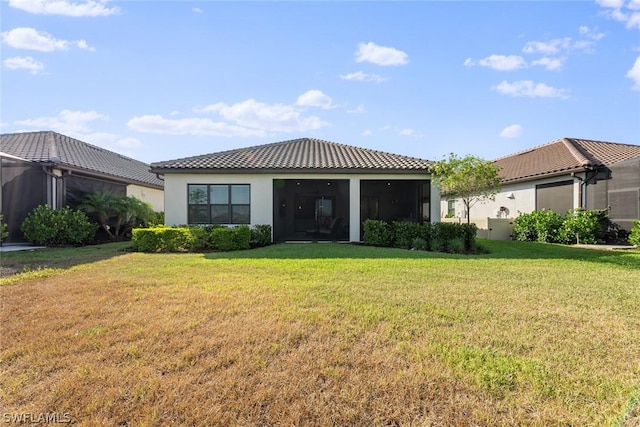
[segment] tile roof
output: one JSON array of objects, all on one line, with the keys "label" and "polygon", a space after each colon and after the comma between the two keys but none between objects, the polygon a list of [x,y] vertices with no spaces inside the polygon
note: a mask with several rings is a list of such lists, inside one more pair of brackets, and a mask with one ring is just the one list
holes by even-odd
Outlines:
[{"label": "tile roof", "polygon": [[608,166],[621,161],[640,156],[640,145],[635,145],[571,138],[564,138],[531,149],[495,160],[494,164],[501,168],[500,175],[505,183],[537,179],[542,177],[581,171],[602,166]]},{"label": "tile roof", "polygon": [[144,163],[58,133],[51,131],[0,134],[0,151],[7,154],[31,161],[42,163],[49,163],[56,159],[61,167],[100,175],[121,181],[159,188],[163,188],[163,182],[154,174],[149,171],[149,165]]},{"label": "tile roof", "polygon": [[198,170],[236,172],[296,171],[363,171],[425,171],[431,163],[427,160],[345,145],[312,138],[302,138],[291,140],[191,157],[154,163],[150,164],[153,171],[172,172]]}]

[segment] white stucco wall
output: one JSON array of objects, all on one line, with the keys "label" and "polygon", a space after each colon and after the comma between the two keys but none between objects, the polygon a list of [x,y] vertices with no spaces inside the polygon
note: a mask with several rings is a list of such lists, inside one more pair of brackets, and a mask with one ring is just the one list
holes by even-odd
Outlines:
[{"label": "white stucco wall", "polygon": [[158,212],[164,211],[164,191],[159,189],[152,188],[130,184],[127,187],[127,196],[132,196],[144,201],[149,202],[155,211]]},{"label": "white stucco wall", "polygon": [[[518,216],[519,212],[526,213],[530,213],[536,209],[536,185],[551,183],[570,180],[574,180],[573,189],[573,204],[574,208],[580,205],[579,195],[580,193],[580,180],[566,175],[503,186],[500,192],[496,194],[494,201],[480,201],[471,207],[471,218],[497,218],[498,210],[502,207],[506,207],[509,213],[505,217],[510,218],[514,218]],[[460,218],[465,217],[465,209],[461,200],[457,199],[455,205],[455,217]],[[440,215],[442,219],[447,215],[448,209],[448,201],[443,197],[440,204]]]},{"label": "white stucco wall", "polygon": [[[418,180],[431,179],[426,174],[374,174],[370,175],[336,174],[329,175],[321,174],[230,174],[220,175],[198,174],[166,174],[164,178],[165,182],[164,192],[165,204],[165,224],[170,225],[187,224],[188,219],[187,196],[187,184],[247,184],[251,185],[250,213],[251,225],[264,224],[269,224],[273,226],[273,179],[290,180],[301,179],[324,179],[349,180],[350,202],[350,241],[360,241],[360,180],[376,179],[383,180]],[[432,184],[430,210],[432,221],[439,221],[440,193]]]}]

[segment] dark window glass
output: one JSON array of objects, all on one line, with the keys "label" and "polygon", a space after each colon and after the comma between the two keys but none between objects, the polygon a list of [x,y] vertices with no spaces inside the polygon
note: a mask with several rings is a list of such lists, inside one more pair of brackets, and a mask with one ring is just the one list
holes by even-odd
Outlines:
[{"label": "dark window glass", "polygon": [[192,224],[250,224],[250,185],[244,184],[214,184],[210,185],[204,184],[188,184],[188,222]]}]

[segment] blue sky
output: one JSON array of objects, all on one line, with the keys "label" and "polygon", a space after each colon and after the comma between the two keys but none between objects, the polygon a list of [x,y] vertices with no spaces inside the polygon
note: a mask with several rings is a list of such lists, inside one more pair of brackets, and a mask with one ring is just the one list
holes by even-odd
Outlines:
[{"label": "blue sky", "polygon": [[24,0],[4,0],[0,3],[1,67],[0,124],[2,133],[38,130],[54,130],[146,162],[159,161],[304,137],[316,138],[437,161],[450,152],[493,159],[566,137],[640,144],[640,0],[501,2],[468,1],[348,2],[247,2]]}]

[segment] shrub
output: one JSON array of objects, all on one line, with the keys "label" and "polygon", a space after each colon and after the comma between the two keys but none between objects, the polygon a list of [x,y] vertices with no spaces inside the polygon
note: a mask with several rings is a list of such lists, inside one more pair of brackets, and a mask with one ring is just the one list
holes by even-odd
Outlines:
[{"label": "shrub", "polygon": [[0,213],[0,243],[7,239],[9,234],[7,230],[8,226],[3,220],[3,214]]},{"label": "shrub", "polygon": [[363,225],[364,233],[364,244],[374,246],[388,247],[392,246],[393,240],[393,230],[391,226],[384,221],[376,220],[369,220],[371,219],[365,221]]},{"label": "shrub", "polygon": [[251,230],[251,247],[261,247],[270,245],[272,242],[272,229],[270,225],[266,224],[260,224],[254,226]]},{"label": "shrub", "polygon": [[455,238],[448,241],[447,246],[448,252],[459,254],[463,253],[466,251],[465,244],[465,240],[462,238]]},{"label": "shrub", "polygon": [[249,227],[245,225],[232,228],[222,227],[213,228],[212,232],[213,248],[217,250],[224,251],[241,250],[250,248],[251,235],[251,231]]},{"label": "shrub", "polygon": [[634,221],[632,229],[630,234],[628,238],[629,243],[630,243],[636,246],[640,246],[640,221]]},{"label": "shrub", "polygon": [[416,237],[415,239],[414,237],[412,244],[412,248],[416,250],[420,250],[424,251],[429,249],[428,243],[426,239],[420,237]]},{"label": "shrub", "polygon": [[550,243],[561,243],[561,239],[559,233],[564,221],[563,217],[552,210],[543,210],[539,211],[534,211],[528,214],[522,213],[514,220],[514,233],[516,240],[527,241],[534,241]]},{"label": "shrub", "polygon": [[66,207],[62,209],[53,210],[49,205],[40,205],[30,212],[22,224],[21,229],[26,239],[31,243],[39,245],[81,245],[90,242],[94,237],[97,230],[97,226],[89,222],[88,217],[82,212]]},{"label": "shrub", "polygon": [[193,230],[186,228],[156,227],[152,228],[143,228],[133,229],[132,234],[132,241],[134,250],[144,252],[168,252],[185,251],[191,249],[194,239],[193,234]]},{"label": "shrub", "polygon": [[413,242],[415,238],[420,236],[420,224],[411,222],[393,222],[392,225],[393,229],[393,233],[394,239],[393,246],[407,249],[412,247]]},{"label": "shrub", "polygon": [[461,228],[462,238],[464,246],[464,251],[468,252],[475,248],[475,239],[477,235],[478,228],[476,224],[472,223],[464,223],[460,224]]},{"label": "shrub", "polygon": [[579,243],[590,244],[596,244],[601,233],[600,217],[596,211],[579,208],[567,212],[561,227],[558,233],[559,239],[562,243],[571,244]]}]

